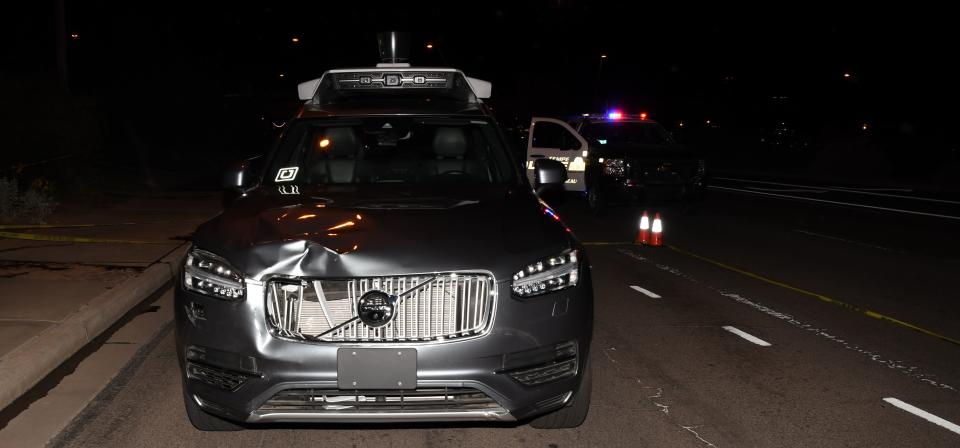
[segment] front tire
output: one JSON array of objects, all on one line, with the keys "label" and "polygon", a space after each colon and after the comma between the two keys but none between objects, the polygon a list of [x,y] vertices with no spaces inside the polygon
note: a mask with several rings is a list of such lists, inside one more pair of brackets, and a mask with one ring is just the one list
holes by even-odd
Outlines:
[{"label": "front tire", "polygon": [[595,216],[600,216],[604,212],[606,204],[603,196],[598,186],[593,186],[587,188],[587,203],[591,213]]},{"label": "front tire", "polygon": [[529,423],[531,427],[539,429],[552,429],[575,428],[580,426],[586,419],[590,406],[592,386],[592,371],[591,364],[588,359],[585,367],[585,371],[579,388],[570,404],[558,410],[536,418]]},{"label": "front tire", "polygon": [[239,431],[245,429],[238,424],[218,417],[205,412],[186,390],[186,388],[182,386],[184,402],[188,418],[193,426],[197,429],[201,431],[221,432],[226,431]]}]

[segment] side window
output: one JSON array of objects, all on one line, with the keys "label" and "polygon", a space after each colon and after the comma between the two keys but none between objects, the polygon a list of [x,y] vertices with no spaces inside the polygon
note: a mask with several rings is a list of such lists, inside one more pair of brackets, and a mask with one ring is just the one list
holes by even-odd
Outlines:
[{"label": "side window", "polygon": [[572,150],[580,148],[580,142],[565,128],[559,124],[545,121],[535,123],[532,146],[539,148],[544,148],[564,150]]}]

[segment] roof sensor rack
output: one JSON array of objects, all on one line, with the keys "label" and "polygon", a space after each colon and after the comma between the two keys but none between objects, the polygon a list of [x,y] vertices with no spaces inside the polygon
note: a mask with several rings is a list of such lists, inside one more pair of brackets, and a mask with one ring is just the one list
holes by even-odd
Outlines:
[{"label": "roof sensor rack", "polygon": [[486,81],[465,76],[462,71],[451,68],[436,68],[410,67],[409,61],[410,34],[394,32],[378,33],[378,42],[380,61],[374,68],[339,69],[326,71],[322,77],[298,84],[299,99],[317,104],[330,104],[362,96],[382,95],[401,96],[428,96],[468,103],[475,103],[491,96],[492,84]]}]

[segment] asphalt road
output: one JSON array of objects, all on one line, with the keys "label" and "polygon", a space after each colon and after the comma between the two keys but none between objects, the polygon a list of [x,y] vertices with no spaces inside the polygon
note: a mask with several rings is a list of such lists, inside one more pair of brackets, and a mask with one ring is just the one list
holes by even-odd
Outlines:
[{"label": "asphalt road", "polygon": [[[586,424],[573,430],[537,430],[524,425],[300,426],[257,428],[231,433],[203,433],[193,429],[183,411],[172,333],[166,334],[110,386],[57,440],[59,446],[97,447],[246,446],[452,446],[809,447],[921,447],[960,446],[960,362],[960,295],[955,291],[960,272],[960,220],[880,209],[916,206],[917,210],[960,216],[947,202],[931,210],[928,201],[840,192],[846,202],[868,195],[871,208],[789,198],[794,192],[755,190],[782,196],[754,194],[743,184],[727,183],[699,204],[649,203],[647,209],[663,213],[665,247],[651,248],[618,243],[632,240],[641,208],[619,207],[598,218],[588,214],[580,201],[568,200],[557,207],[567,224],[587,243],[594,274],[596,309],[593,403]],[[762,188],[811,189],[767,184]]]}]

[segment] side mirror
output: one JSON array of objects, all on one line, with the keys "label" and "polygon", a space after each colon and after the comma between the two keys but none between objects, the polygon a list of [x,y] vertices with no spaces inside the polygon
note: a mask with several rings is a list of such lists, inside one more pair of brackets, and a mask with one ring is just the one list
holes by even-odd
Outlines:
[{"label": "side mirror", "polygon": [[231,163],[223,174],[221,185],[225,190],[241,190],[249,187],[253,185],[255,181],[255,174],[254,163],[261,157],[257,156],[252,158],[236,161]]},{"label": "side mirror", "polygon": [[534,179],[535,183],[534,187],[538,194],[553,190],[562,190],[563,186],[567,179],[567,171],[563,164],[555,160],[544,158],[535,160],[535,174]]}]

